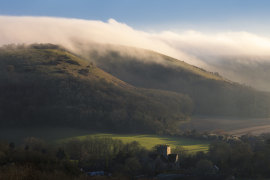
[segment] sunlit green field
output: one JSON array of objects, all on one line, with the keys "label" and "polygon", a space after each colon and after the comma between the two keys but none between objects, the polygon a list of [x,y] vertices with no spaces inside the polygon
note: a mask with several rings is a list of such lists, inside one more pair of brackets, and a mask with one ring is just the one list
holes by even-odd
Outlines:
[{"label": "sunlit green field", "polygon": [[115,139],[120,139],[125,143],[135,141],[139,142],[143,146],[148,149],[150,149],[156,145],[161,144],[167,144],[173,147],[177,146],[181,146],[185,148],[188,152],[207,151],[210,141],[198,140],[190,138],[175,137],[167,136],[152,135],[142,134],[116,134],[100,133],[83,130],[72,128],[51,128],[46,127],[42,128],[0,128],[0,140],[5,140],[9,142],[15,142],[15,144],[19,144],[27,137],[35,137],[43,139],[50,142],[63,142],[73,138],[77,138],[81,140],[85,139],[89,137],[109,137]]},{"label": "sunlit green field", "polygon": [[[180,146],[185,147],[186,151],[190,152],[207,151],[210,142],[209,141],[197,140],[191,138],[173,137],[169,136],[149,135],[139,135],[133,134],[135,135],[127,134],[111,134],[95,133],[97,134],[93,134],[82,136],[75,137],[81,140],[85,139],[89,137],[109,137],[115,139],[119,139],[126,143],[130,142],[135,141],[139,142],[141,145],[148,149],[150,149],[159,144],[167,144],[171,146],[171,147]],[[66,139],[67,140],[70,138]]]}]

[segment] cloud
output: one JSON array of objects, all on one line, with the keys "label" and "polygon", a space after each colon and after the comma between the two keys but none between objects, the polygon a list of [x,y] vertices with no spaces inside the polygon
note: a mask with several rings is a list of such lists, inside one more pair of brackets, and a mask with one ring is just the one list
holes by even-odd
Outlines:
[{"label": "cloud", "polygon": [[209,55],[215,56],[234,55],[269,55],[270,43],[270,39],[246,32],[225,32],[213,34],[204,34],[200,32],[194,31],[189,31],[179,34],[168,32],[164,32],[156,36],[159,38],[170,43],[175,46],[175,48],[183,50],[186,52],[198,55],[204,54]]},{"label": "cloud", "polygon": [[0,16],[0,25],[0,45],[11,43],[55,43],[60,44],[72,50],[76,50],[77,47],[74,45],[74,41],[80,42],[82,44],[86,44],[90,42],[109,44],[114,44],[148,49],[172,56],[176,58],[186,60],[190,62],[195,61],[198,66],[201,62],[194,57],[193,58],[179,50],[174,48],[163,40],[150,33],[136,30],[123,23],[120,23],[110,18],[108,22],[94,21],[75,19],[40,17],[22,17]]},{"label": "cloud", "polygon": [[[5,16],[0,16],[0,45],[15,43],[24,43],[28,44],[35,43],[53,43],[60,44],[73,51],[79,51],[78,41],[82,45],[88,45],[90,43],[114,44],[119,45],[130,46],[153,50],[176,58],[197,66],[205,68],[212,71],[217,71],[229,78],[237,80],[254,86],[261,89],[265,89],[270,88],[270,73],[264,72],[262,76],[257,70],[262,70],[262,66],[270,64],[270,38],[247,32],[233,32],[207,33],[191,30],[178,33],[169,31],[165,31],[157,33],[151,33],[137,30],[123,23],[120,23],[113,19],[109,19],[108,22],[75,19],[44,17],[27,17]],[[253,83],[249,80],[256,78],[260,78],[260,84]],[[253,73],[258,73],[253,78]],[[248,73],[251,69],[253,70],[250,74]]]}]

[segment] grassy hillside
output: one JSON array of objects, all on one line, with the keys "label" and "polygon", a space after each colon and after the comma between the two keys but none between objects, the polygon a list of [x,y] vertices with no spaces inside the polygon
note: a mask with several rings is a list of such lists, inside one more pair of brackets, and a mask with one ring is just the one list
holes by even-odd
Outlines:
[{"label": "grassy hillside", "polygon": [[[187,94],[191,97],[194,102],[194,115],[215,116],[248,117],[268,117],[270,113],[270,97],[269,93],[261,92],[255,90],[249,87],[236,83],[230,81],[223,78],[217,73],[208,72],[200,68],[188,64],[182,61],[177,60],[167,56],[150,51],[128,47],[103,46],[101,44],[100,47],[95,49],[95,47],[82,53],[88,59],[107,72],[128,83],[138,87],[166,90]],[[100,51],[102,47],[107,50]]]},{"label": "grassy hillside", "polygon": [[77,127],[89,129],[128,132],[157,132],[159,133],[172,132],[177,129],[177,124],[187,119],[192,110],[192,103],[189,97],[178,93],[155,90],[136,88],[114,77],[98,68],[92,64],[54,45],[46,45],[33,45],[28,47],[20,46],[5,46],[0,49],[0,120],[1,126],[58,126]]}]

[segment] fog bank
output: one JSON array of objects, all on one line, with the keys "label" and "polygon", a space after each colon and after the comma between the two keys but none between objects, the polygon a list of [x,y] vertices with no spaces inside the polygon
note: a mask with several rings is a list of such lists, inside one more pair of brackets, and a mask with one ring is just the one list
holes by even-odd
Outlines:
[{"label": "fog bank", "polygon": [[120,23],[113,19],[108,20],[108,22],[75,19],[44,17],[27,17],[5,16],[0,16],[0,45],[15,43],[23,43],[27,44],[36,43],[51,43],[60,44],[69,49],[75,52],[79,52],[81,48],[89,48],[89,44],[94,43],[122,45],[152,50],[184,61],[211,71],[216,71],[233,81],[237,81],[251,85],[258,89],[265,90],[270,90],[270,72],[268,72],[270,65],[270,38],[247,32],[230,32],[206,33],[190,30],[179,33],[168,31],[153,33],[137,30],[123,23]]}]

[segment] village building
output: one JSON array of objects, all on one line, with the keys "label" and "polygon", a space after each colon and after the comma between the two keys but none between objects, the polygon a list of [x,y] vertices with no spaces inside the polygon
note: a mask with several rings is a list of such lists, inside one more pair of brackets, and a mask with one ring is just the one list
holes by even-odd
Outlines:
[{"label": "village building", "polygon": [[179,155],[177,154],[172,154],[171,151],[171,147],[168,145],[161,145],[157,146],[157,151],[158,155],[160,155],[164,161],[167,161],[169,163],[177,163],[179,160]]}]

